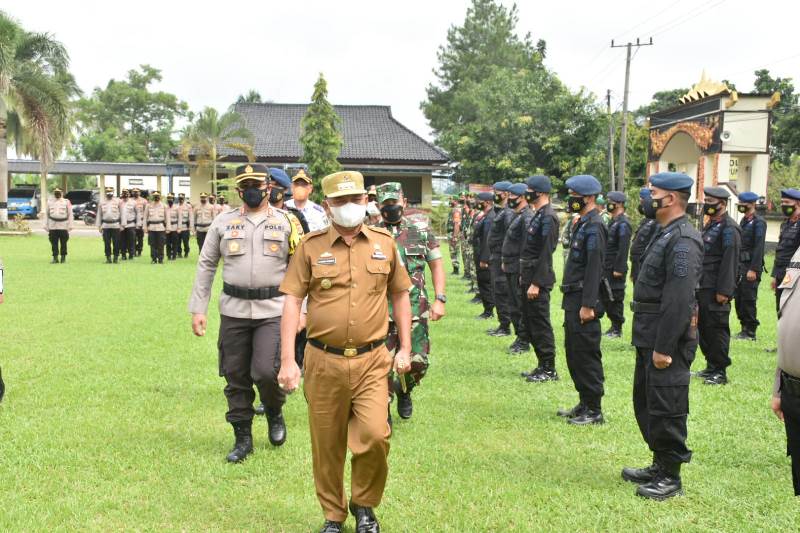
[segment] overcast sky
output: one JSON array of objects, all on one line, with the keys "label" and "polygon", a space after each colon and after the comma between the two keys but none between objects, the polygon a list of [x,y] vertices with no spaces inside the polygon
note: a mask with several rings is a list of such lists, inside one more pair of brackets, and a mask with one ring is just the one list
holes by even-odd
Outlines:
[{"label": "overcast sky", "polygon": [[[328,79],[330,100],[337,104],[390,104],[397,119],[418,133],[430,139],[430,130],[419,106],[428,83],[433,82],[437,48],[445,42],[448,27],[463,21],[469,1],[463,0],[215,1],[172,2],[165,0],[110,1],[0,0],[1,7],[30,30],[51,32],[65,44],[71,56],[71,68],[84,92],[106,84],[110,78],[122,78],[130,68],[146,62],[163,71],[162,89],[176,94],[196,111],[207,105],[225,109],[239,94],[255,88],[266,99],[283,103],[308,102],[319,71]],[[740,91],[752,89],[753,70],[764,67],[783,77],[800,78],[800,42],[797,38],[800,1],[759,2],[750,0],[576,1],[526,1],[519,2],[519,31],[547,41],[547,63],[573,91],[585,86],[601,98],[611,88],[614,108],[621,107],[624,79],[625,49],[609,49],[612,37],[619,43],[652,36],[656,45],[640,49],[632,63],[631,108],[648,102],[654,91],[696,83],[704,67],[712,79],[732,79]]]}]

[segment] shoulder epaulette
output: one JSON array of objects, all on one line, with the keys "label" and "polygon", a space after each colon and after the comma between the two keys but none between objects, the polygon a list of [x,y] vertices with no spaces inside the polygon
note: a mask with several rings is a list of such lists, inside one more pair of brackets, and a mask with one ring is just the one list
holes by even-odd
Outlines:
[{"label": "shoulder epaulette", "polygon": [[389,237],[393,237],[391,233],[387,229],[379,227],[373,226],[369,226],[368,224],[367,228],[378,233],[384,234],[385,235]]}]

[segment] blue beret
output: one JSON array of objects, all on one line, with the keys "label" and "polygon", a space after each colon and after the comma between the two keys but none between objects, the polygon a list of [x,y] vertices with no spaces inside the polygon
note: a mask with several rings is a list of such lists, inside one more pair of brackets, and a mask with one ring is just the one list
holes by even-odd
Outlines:
[{"label": "blue beret", "polygon": [[625,203],[627,199],[624,193],[617,191],[612,191],[607,194],[607,199],[612,202],[619,203]]},{"label": "blue beret", "polygon": [[573,191],[582,196],[597,195],[603,190],[600,183],[594,176],[588,175],[577,175],[570,178],[566,181],[566,186]]},{"label": "blue beret", "polygon": [[291,188],[291,180],[286,172],[282,169],[274,167],[270,167],[269,172],[271,180],[277,183],[281,187],[287,189]]},{"label": "blue beret", "polygon": [[757,202],[759,197],[756,193],[749,191],[743,192],[738,195],[739,202],[748,203]]},{"label": "blue beret", "polygon": [[645,187],[643,187],[642,189],[641,187],[639,194],[640,198],[645,199],[647,199],[651,197],[651,192],[649,188]]},{"label": "blue beret", "polygon": [[480,192],[477,194],[477,198],[481,201],[493,201],[494,199],[494,194],[491,192]]},{"label": "blue beret", "polygon": [[506,181],[502,181],[494,183],[493,188],[497,191],[503,192],[507,192],[509,188],[512,184],[510,182]]},{"label": "blue beret", "polygon": [[649,180],[652,185],[660,189],[676,191],[689,191],[694,184],[694,180],[686,174],[675,172],[662,172],[650,176]]},{"label": "blue beret", "polygon": [[715,187],[709,186],[704,188],[704,194],[711,197],[724,200],[729,200],[730,194],[727,189],[720,187]]},{"label": "blue beret", "polygon": [[529,189],[539,192],[550,193],[552,189],[551,181],[549,177],[541,175],[535,175],[527,178],[526,183]]},{"label": "blue beret", "polygon": [[526,184],[522,183],[517,183],[512,185],[508,188],[508,192],[513,195],[517,196],[521,196],[525,195],[528,189]]},{"label": "blue beret", "polygon": [[800,190],[799,190],[793,188],[781,189],[781,198],[787,198],[795,200],[800,200]]}]

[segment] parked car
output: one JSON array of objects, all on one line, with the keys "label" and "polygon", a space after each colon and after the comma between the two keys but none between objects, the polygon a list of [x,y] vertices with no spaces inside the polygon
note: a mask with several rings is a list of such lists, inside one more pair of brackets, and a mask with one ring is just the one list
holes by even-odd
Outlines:
[{"label": "parked car", "polygon": [[93,202],[96,206],[96,203],[99,199],[99,192],[92,190],[72,190],[65,193],[65,198],[69,200],[72,203],[73,215],[74,220],[81,220],[83,217],[85,212]]},{"label": "parked car", "polygon": [[40,192],[39,188],[33,185],[21,185],[9,190],[8,197],[8,215],[12,217],[14,216],[21,215],[27,218],[35,218],[38,216],[40,203]]}]

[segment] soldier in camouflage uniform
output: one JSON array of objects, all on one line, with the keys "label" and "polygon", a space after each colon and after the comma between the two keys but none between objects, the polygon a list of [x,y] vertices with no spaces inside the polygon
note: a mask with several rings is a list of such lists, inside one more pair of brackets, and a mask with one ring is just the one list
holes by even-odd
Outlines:
[{"label": "soldier in camouflage uniform", "polygon": [[450,257],[454,275],[458,275],[460,266],[460,240],[462,216],[462,210],[457,200],[451,201],[451,209],[448,217],[447,226]]},{"label": "soldier in camouflage uniform", "polygon": [[463,264],[464,278],[470,281],[470,288],[467,292],[474,292],[474,263],[471,242],[473,211],[470,198],[466,198],[462,210],[461,237],[460,248],[461,246]]},{"label": "soldier in camouflage uniform", "polygon": [[[412,309],[412,326],[411,330],[412,350],[411,371],[405,375],[405,385],[390,372],[390,403],[392,392],[398,395],[397,411],[401,418],[407,419],[411,417],[413,408],[410,393],[426,373],[429,364],[428,357],[430,348],[428,322],[429,316],[432,321],[438,320],[445,315],[445,277],[441,251],[437,240],[426,224],[421,222],[413,222],[403,216],[405,201],[400,183],[388,182],[377,186],[378,200],[382,219],[378,226],[387,229],[394,236],[399,254],[409,273],[413,286],[410,292],[410,298]],[[390,318],[387,346],[390,352],[394,352],[400,345],[395,324]],[[430,306],[425,285],[425,269],[426,263],[430,269],[436,296],[434,302]],[[390,301],[390,317],[392,314]]]}]

